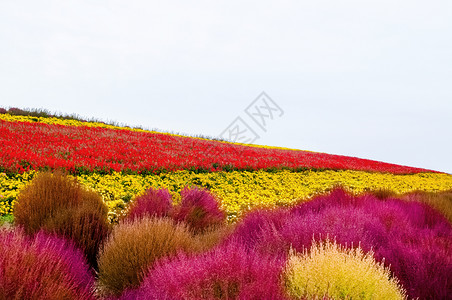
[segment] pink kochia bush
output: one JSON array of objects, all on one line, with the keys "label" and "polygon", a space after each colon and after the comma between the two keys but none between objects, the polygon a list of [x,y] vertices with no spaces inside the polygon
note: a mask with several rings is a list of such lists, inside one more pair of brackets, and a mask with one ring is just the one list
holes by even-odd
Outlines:
[{"label": "pink kochia bush", "polygon": [[72,243],[57,237],[47,235],[41,232],[37,233],[34,238],[27,237],[21,229],[8,230],[0,229],[0,299],[94,299],[93,293],[94,277],[90,270],[82,252],[73,247]]},{"label": "pink kochia bush", "polygon": [[247,251],[245,247],[238,243],[230,243],[224,247],[220,247],[198,256],[189,256],[181,254],[174,258],[161,261],[146,277],[140,289],[134,292],[124,293],[122,299],[212,299],[285,299],[284,290],[280,278],[284,263],[282,260],[260,255],[253,251]]},{"label": "pink kochia bush", "polygon": [[175,208],[175,211],[173,217],[176,221],[180,221],[184,222],[196,233],[202,232],[209,228],[220,226],[225,224],[226,220],[226,215],[219,207],[219,202],[212,193],[207,190],[196,187],[190,188],[186,187],[181,192],[181,202],[179,206]]},{"label": "pink kochia bush", "polygon": [[307,203],[298,205],[292,209],[269,212],[256,211],[249,214],[238,227],[230,239],[235,242],[239,239],[247,248],[267,255],[271,254],[284,258],[291,247],[300,252],[311,247],[313,238],[320,240],[333,237],[340,244],[350,247],[360,247],[366,252],[372,249],[377,260],[385,264],[399,280],[410,298],[431,299],[446,299],[452,290],[452,231],[452,227],[443,216],[426,205],[421,203],[404,201],[392,198],[380,200],[371,195],[354,197],[339,189],[326,196],[320,196]]},{"label": "pink kochia bush", "polygon": [[196,187],[185,187],[181,192],[181,203],[176,206],[172,206],[172,197],[168,190],[164,188],[158,189],[150,188],[142,195],[136,198],[130,205],[127,213],[124,219],[131,220],[141,219],[146,216],[161,217],[169,217],[174,219],[175,221],[184,223],[196,234],[205,232],[206,230],[225,225],[226,221],[226,213],[219,208],[219,201],[210,191],[194,186]]},{"label": "pink kochia bush", "polygon": [[170,215],[172,208],[172,199],[171,195],[167,189],[163,188],[159,189],[155,189],[151,187],[143,194],[134,199],[129,208],[125,219],[133,220],[142,218],[146,216],[163,217],[171,216]]}]

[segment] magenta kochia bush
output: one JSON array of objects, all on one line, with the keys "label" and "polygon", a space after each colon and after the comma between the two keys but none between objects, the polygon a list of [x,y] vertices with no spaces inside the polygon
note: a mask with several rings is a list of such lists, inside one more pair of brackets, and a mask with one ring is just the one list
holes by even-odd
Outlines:
[{"label": "magenta kochia bush", "polygon": [[[280,238],[279,230],[285,222],[286,218],[290,217],[289,211],[285,209],[268,210],[264,209],[258,209],[248,213],[245,217],[236,227],[233,234],[222,244],[227,244],[231,241],[238,241],[248,249],[253,251],[257,251],[262,254],[284,256],[291,246],[288,243],[286,248],[282,248],[284,243]],[[278,249],[271,249],[275,247]]]},{"label": "magenta kochia bush", "polygon": [[197,256],[188,256],[182,253],[176,257],[162,261],[151,271],[145,279],[138,293],[126,295],[132,295],[138,299],[285,299],[283,287],[280,278],[283,267],[285,261],[260,255],[253,251],[248,251],[240,243],[230,243],[226,245]]},{"label": "magenta kochia bush", "polygon": [[179,206],[175,208],[175,211],[173,217],[176,221],[180,221],[184,222],[196,233],[202,232],[209,228],[224,225],[226,221],[226,214],[220,208],[218,199],[207,190],[196,187],[190,188],[186,187],[181,192],[181,202]]},{"label": "magenta kochia bush", "polygon": [[93,292],[94,278],[81,251],[75,249],[71,243],[55,236],[50,236],[41,232],[36,234],[34,238],[27,237],[22,229],[6,230],[0,228],[0,299],[94,299]]},{"label": "magenta kochia bush", "polygon": [[375,210],[390,236],[387,245],[381,243],[375,253],[377,259],[385,258],[387,264],[391,264],[391,269],[405,286],[409,295],[414,298],[425,299],[448,299],[452,290],[452,244],[452,232],[451,225],[438,213],[425,204],[413,202],[407,203],[390,198]]},{"label": "magenta kochia bush", "polygon": [[393,199],[380,200],[370,194],[356,198],[340,190],[335,190],[330,195],[318,197],[310,202],[296,206],[290,211],[267,214],[260,212],[252,213],[244,219],[242,224],[238,226],[236,232],[231,236],[231,240],[239,239],[249,248],[261,253],[284,257],[291,246],[298,251],[310,248],[313,238],[319,240],[334,237],[339,244],[356,247],[360,244],[364,251],[369,251],[372,247],[376,259],[385,263],[405,288],[410,298],[431,299],[446,299],[452,288],[452,227],[443,216],[424,204]]},{"label": "magenta kochia bush", "polygon": [[139,196],[134,199],[129,208],[125,219],[130,219],[130,220],[142,218],[146,216],[165,217],[169,216],[172,208],[172,199],[171,195],[167,189],[163,188],[159,189],[155,189],[151,187],[144,194]]}]

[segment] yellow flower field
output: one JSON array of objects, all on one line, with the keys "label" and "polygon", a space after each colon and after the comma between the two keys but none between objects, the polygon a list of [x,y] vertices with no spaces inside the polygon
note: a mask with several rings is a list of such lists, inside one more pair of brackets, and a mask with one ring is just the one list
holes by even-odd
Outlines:
[{"label": "yellow flower field", "polygon": [[[182,188],[187,185],[197,185],[210,189],[219,197],[230,221],[234,221],[245,212],[255,207],[269,207],[290,205],[299,200],[306,200],[315,195],[326,191],[337,185],[342,185],[352,192],[359,193],[367,190],[384,189],[391,190],[397,193],[404,193],[416,190],[435,192],[452,189],[452,175],[436,173],[422,173],[407,175],[398,175],[346,170],[334,171],[334,170],[293,172],[285,170],[274,172],[261,171],[240,171],[203,173],[199,174],[188,171],[178,171],[171,173],[155,175],[127,175],[120,173],[115,173],[108,175],[91,174],[76,176],[81,184],[100,193],[110,209],[110,216],[113,220],[126,208],[126,204],[149,187],[163,187],[168,189],[171,193],[175,202],[179,201],[179,194]],[[27,173],[14,175],[10,177],[0,172],[0,215],[12,213],[15,200],[19,192],[33,177],[36,172],[32,171]]]}]

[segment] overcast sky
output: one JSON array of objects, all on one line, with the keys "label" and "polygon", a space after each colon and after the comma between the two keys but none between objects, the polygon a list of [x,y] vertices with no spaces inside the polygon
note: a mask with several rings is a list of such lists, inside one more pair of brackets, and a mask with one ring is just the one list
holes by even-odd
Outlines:
[{"label": "overcast sky", "polygon": [[[354,156],[431,169],[452,173],[452,1],[387,0],[369,1],[143,1],[41,1],[0,0],[0,106],[44,108],[54,111],[183,133],[219,136],[238,117],[259,136],[255,143]],[[266,119],[265,131],[244,111],[264,91],[281,110]]]}]

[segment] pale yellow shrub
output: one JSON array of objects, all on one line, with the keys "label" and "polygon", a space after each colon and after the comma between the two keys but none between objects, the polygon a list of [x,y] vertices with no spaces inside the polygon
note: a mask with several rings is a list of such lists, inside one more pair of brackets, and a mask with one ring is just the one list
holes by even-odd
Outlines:
[{"label": "pale yellow shrub", "polygon": [[291,251],[285,270],[285,282],[288,293],[296,299],[305,298],[309,299],[327,297],[331,299],[406,299],[406,294],[399,284],[396,278],[391,278],[389,270],[379,263],[374,260],[372,252],[364,254],[361,248],[351,249],[347,249],[333,242],[327,241],[318,243],[314,242],[310,250],[300,254]]}]

